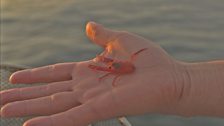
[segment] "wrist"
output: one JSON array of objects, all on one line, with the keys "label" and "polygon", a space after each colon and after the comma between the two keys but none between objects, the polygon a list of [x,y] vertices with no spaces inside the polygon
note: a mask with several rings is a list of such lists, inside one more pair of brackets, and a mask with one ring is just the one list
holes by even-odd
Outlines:
[{"label": "wrist", "polygon": [[181,67],[182,79],[183,81],[182,88],[179,92],[179,97],[176,108],[176,114],[182,115],[185,116],[196,116],[200,115],[211,116],[223,116],[224,114],[224,107],[223,109],[224,103],[224,63],[222,62],[205,62],[203,63],[180,63],[182,67]]}]

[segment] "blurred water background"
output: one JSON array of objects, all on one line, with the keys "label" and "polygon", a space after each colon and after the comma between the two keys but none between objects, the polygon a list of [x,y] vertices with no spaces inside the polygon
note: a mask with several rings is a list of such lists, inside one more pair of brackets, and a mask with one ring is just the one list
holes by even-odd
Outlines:
[{"label": "blurred water background", "polygon": [[[1,63],[5,63],[29,66],[34,67],[62,62],[66,62],[88,60],[94,56],[102,50],[95,45],[91,44],[85,35],[85,24],[90,20],[95,21],[113,29],[129,31],[138,34],[154,41],[159,44],[171,55],[178,59],[190,62],[220,59],[224,59],[224,0],[1,0]],[[203,117],[184,118],[173,116],[152,115],[129,117],[130,122],[135,126],[224,126],[224,119]]]}]

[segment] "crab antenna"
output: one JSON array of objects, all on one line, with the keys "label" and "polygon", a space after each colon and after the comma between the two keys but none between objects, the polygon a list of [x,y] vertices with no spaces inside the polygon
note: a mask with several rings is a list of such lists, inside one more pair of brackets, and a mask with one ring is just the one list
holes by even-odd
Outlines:
[{"label": "crab antenna", "polygon": [[133,61],[138,54],[146,50],[147,49],[149,48],[144,48],[136,52],[131,55],[131,61]]}]

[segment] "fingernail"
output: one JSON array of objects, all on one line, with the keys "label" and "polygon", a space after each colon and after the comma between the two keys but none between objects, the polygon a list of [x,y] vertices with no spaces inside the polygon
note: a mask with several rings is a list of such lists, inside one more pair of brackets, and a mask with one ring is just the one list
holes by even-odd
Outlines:
[{"label": "fingernail", "polygon": [[9,82],[13,84],[17,83],[16,80],[17,82],[16,77],[17,79],[19,74],[23,74],[25,70],[20,71],[15,72],[10,76],[9,81]]},{"label": "fingernail", "polygon": [[24,77],[29,75],[30,69],[26,69],[24,70],[18,71],[12,74],[9,79],[9,82],[13,84],[20,83],[19,80],[20,82],[21,77],[23,77],[24,79]]},{"label": "fingernail", "polygon": [[7,113],[4,108],[6,107],[2,107],[0,111],[1,118],[2,117],[7,117],[5,113]]},{"label": "fingernail", "polygon": [[91,39],[94,39],[94,37],[96,33],[96,25],[98,25],[94,22],[88,22],[86,26],[86,31],[88,35]]},{"label": "fingernail", "polygon": [[14,77],[15,73],[14,73],[10,76],[9,81],[9,82],[13,84],[17,82],[15,81]]}]

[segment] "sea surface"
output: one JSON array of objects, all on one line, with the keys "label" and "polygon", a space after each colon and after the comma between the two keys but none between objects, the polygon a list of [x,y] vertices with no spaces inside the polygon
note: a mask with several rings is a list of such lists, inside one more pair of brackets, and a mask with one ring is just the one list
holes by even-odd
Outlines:
[{"label": "sea surface", "polygon": [[[169,54],[178,59],[188,62],[195,62],[213,60],[224,59],[224,0],[1,0],[1,52],[1,63],[5,63],[35,67],[63,62],[83,61],[92,58],[103,49],[91,43],[87,38],[85,34],[85,26],[88,21],[94,21],[102,24],[109,28],[119,30],[124,30],[132,32],[152,40],[162,46]],[[130,122],[135,126],[224,126],[224,119],[219,118],[199,117],[186,118],[174,116],[166,116],[150,114],[149,115],[129,117]]]}]

